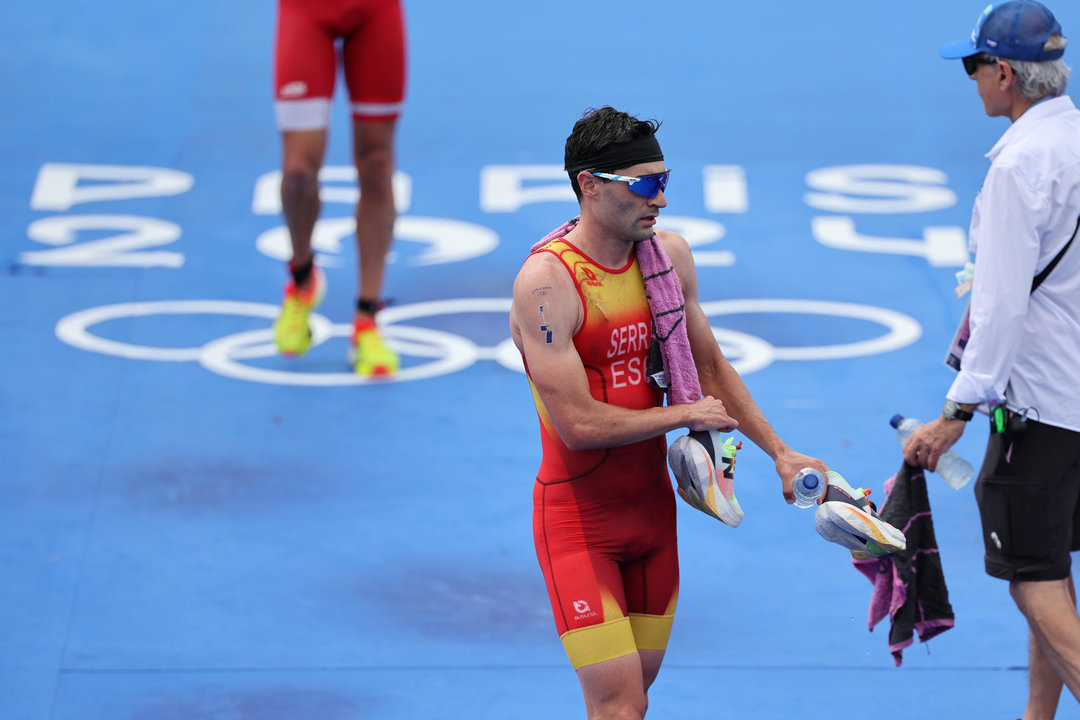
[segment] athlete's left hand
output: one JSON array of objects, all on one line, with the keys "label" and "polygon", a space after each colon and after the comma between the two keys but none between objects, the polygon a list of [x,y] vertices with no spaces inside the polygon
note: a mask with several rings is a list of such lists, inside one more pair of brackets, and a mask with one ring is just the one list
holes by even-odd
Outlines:
[{"label": "athlete's left hand", "polygon": [[825,463],[818,459],[786,448],[775,460],[776,470],[782,481],[782,492],[786,503],[793,504],[794,500],[793,485],[794,476],[801,470],[808,467],[815,468],[824,475],[829,469]]}]

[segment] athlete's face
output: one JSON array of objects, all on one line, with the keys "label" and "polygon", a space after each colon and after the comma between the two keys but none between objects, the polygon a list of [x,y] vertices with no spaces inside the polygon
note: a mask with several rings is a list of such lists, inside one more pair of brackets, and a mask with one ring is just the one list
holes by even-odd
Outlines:
[{"label": "athlete's face", "polygon": [[[655,232],[655,226],[660,209],[667,206],[664,190],[659,190],[653,198],[645,198],[631,191],[628,183],[621,181],[609,181],[601,184],[598,210],[607,226],[613,231],[626,237],[631,242],[650,238]],[[615,170],[612,174],[633,177],[662,173],[667,169],[663,161],[639,164]]]}]

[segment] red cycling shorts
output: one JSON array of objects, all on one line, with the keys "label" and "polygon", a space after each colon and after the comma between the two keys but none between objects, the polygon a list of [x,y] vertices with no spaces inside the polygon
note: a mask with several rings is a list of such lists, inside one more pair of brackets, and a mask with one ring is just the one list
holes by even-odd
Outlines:
[{"label": "red cycling shorts", "polygon": [[339,55],[350,97],[352,115],[355,122],[393,120],[400,114],[404,97],[406,61],[403,9],[399,0],[279,0],[275,56],[275,110],[280,130],[315,130],[328,128]]},{"label": "red cycling shorts", "polygon": [[[665,471],[657,476],[647,492],[621,493],[619,486],[626,476],[605,474],[600,470],[583,477],[547,484],[538,481],[534,486],[534,539],[538,558],[544,575],[557,629],[574,669],[644,650],[666,650],[677,602],[679,577],[674,494]],[[605,487],[604,493],[589,492]]]}]

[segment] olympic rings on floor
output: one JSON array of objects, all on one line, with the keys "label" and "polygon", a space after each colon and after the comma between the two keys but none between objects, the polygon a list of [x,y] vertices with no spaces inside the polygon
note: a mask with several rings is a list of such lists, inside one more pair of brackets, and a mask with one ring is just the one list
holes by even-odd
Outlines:
[{"label": "olympic rings on floor", "polygon": [[[388,343],[402,356],[421,358],[425,362],[406,364],[392,380],[370,380],[349,372],[310,372],[301,360],[288,360],[295,369],[270,368],[243,362],[277,356],[270,327],[225,335],[197,347],[165,348],[116,341],[92,333],[90,328],[106,321],[161,315],[229,315],[273,320],[279,311],[277,305],[221,300],[180,300],[125,303],[91,308],[70,314],[59,321],[54,331],[60,340],[76,348],[127,359],[166,362],[197,362],[212,372],[235,379],[281,385],[332,386],[412,381],[450,374],[468,368],[480,360],[491,360],[512,371],[524,372],[520,356],[510,337],[492,346],[482,346],[458,334],[401,323],[425,318],[473,313],[509,314],[510,298],[459,298],[388,307],[380,313],[380,325]],[[712,331],[735,369],[744,375],[764,368],[777,360],[802,361],[850,358],[894,351],[915,342],[922,333],[917,321],[896,311],[864,305],[799,299],[735,299],[701,303],[707,316],[749,313],[800,313],[866,320],[886,327],[886,333],[870,340],[820,346],[780,347],[754,335],[715,326]],[[335,324],[322,315],[311,313],[313,349],[335,337],[349,337],[351,324]]]}]

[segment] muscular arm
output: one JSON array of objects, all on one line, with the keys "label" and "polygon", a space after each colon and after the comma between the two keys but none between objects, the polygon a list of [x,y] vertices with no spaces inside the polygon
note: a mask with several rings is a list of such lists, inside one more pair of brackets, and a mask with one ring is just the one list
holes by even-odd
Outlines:
[{"label": "muscular arm", "polygon": [[703,394],[712,395],[723,402],[730,415],[739,422],[738,429],[773,459],[782,481],[782,490],[786,500],[792,502],[792,481],[795,473],[804,467],[814,467],[824,472],[829,468],[821,461],[790,449],[777,434],[756,404],[742,379],[726,358],[716,341],[699,301],[696,271],[692,254],[684,238],[674,233],[661,230],[658,235],[680,279],[685,303],[688,335]]},{"label": "muscular arm", "polygon": [[511,331],[515,343],[526,359],[531,379],[562,440],[572,450],[619,446],[659,436],[677,428],[708,429],[719,427],[729,420],[721,403],[710,398],[691,405],[636,410],[608,404],[594,399],[590,393],[586,371],[572,340],[583,319],[581,303],[576,287],[568,273],[553,255],[541,253],[528,258],[515,282],[511,315]]}]

